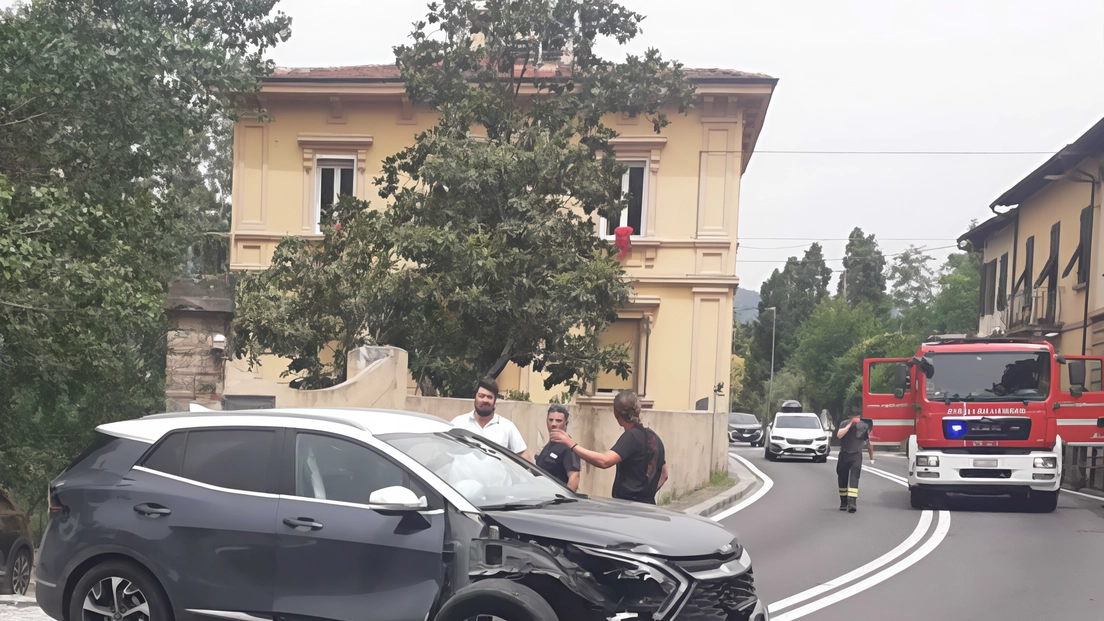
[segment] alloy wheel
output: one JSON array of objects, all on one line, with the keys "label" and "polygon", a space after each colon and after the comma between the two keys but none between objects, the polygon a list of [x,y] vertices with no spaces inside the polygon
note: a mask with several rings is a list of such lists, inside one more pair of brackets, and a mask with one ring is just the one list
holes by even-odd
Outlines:
[{"label": "alloy wheel", "polygon": [[94,585],[86,594],[83,607],[83,621],[150,621],[149,605],[145,594],[132,582],[124,578],[112,576],[105,578]]},{"label": "alloy wheel", "polygon": [[12,584],[13,593],[19,595],[25,595],[29,588],[31,573],[31,563],[27,554],[22,553],[17,556],[13,565]]}]

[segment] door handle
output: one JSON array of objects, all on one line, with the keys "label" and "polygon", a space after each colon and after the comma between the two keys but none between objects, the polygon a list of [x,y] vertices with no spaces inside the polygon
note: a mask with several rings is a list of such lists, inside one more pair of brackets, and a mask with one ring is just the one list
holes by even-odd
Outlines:
[{"label": "door handle", "polygon": [[321,530],[323,528],[323,524],[314,521],[313,518],[284,518],[283,522],[286,526],[297,529],[304,528],[313,531]]},{"label": "door handle", "polygon": [[165,507],[155,503],[141,503],[141,504],[134,506],[134,511],[142,515],[153,518],[157,518],[163,515],[167,515],[171,514],[171,510]]}]

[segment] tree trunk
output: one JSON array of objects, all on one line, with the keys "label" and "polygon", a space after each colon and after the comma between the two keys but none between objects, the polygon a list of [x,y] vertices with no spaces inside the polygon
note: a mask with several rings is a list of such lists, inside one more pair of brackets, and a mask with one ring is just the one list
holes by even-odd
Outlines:
[{"label": "tree trunk", "polygon": [[498,359],[495,361],[487,372],[487,375],[497,380],[497,378],[504,369],[511,355],[512,345],[512,338],[505,345]]}]

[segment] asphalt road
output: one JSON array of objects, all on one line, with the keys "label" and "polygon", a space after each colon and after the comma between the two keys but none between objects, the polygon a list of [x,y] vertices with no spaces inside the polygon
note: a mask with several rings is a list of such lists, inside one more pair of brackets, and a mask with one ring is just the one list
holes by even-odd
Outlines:
[{"label": "asphalt road", "polygon": [[910,508],[907,487],[901,482],[907,473],[905,458],[879,453],[861,476],[857,514],[840,513],[834,460],[822,465],[803,461],[766,462],[761,449],[739,447],[731,450],[771,481],[765,494],[720,521],[736,534],[752,555],[759,594],[770,606],[772,621],[860,621],[880,619],[899,621],[1021,621],[1055,618],[1104,620],[1104,500],[1063,492],[1055,513],[1033,515],[1009,500],[961,501],[948,504],[945,510],[921,511]]}]

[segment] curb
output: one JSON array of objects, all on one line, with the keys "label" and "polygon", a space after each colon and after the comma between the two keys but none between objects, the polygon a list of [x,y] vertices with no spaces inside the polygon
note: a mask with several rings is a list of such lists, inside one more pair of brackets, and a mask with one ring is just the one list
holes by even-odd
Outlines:
[{"label": "curb", "polygon": [[2,611],[6,608],[24,608],[37,607],[38,605],[34,597],[27,596],[5,595],[0,595],[0,611]]},{"label": "curb", "polygon": [[736,477],[738,481],[736,485],[705,501],[683,510],[683,513],[708,517],[721,511],[749,495],[761,482],[758,478],[737,461],[730,459],[730,470],[738,470]]},{"label": "curb", "polygon": [[1104,492],[1091,488],[1074,488],[1063,484],[1060,489],[1076,492],[1104,500]]}]

